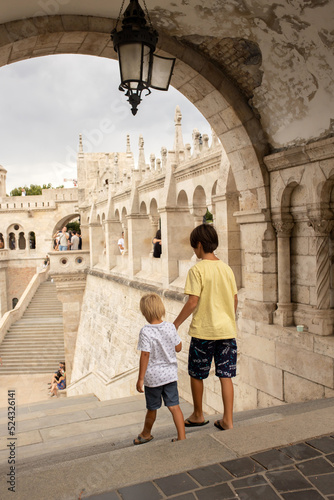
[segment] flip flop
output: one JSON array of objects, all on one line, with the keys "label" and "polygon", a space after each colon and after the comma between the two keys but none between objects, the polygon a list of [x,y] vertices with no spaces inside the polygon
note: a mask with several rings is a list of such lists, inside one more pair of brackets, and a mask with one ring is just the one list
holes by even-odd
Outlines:
[{"label": "flip flop", "polygon": [[227,430],[228,429],[224,429],[220,423],[219,419],[218,421],[216,421],[214,422],[214,426],[220,430],[223,431]]},{"label": "flip flop", "polygon": [[[137,437],[135,440],[134,438],[133,443],[134,445],[138,445],[146,443],[152,440],[153,438],[153,436],[149,437],[151,438],[146,439],[139,435]],[[136,442],[136,440],[137,438],[138,442]]]},{"label": "flip flop", "polygon": [[210,422],[207,420],[199,423],[197,422],[193,422],[187,419],[185,421],[185,427],[199,427],[207,425]]}]

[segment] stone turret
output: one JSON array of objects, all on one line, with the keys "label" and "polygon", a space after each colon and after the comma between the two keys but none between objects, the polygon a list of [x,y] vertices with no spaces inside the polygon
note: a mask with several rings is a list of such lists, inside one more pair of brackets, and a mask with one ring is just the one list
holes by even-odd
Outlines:
[{"label": "stone turret", "polygon": [[184,158],[184,146],[183,139],[181,122],[182,120],[182,116],[181,111],[179,106],[176,106],[174,118],[175,126],[175,132],[174,145],[173,150],[174,150],[176,154],[176,158],[181,160],[181,162]]},{"label": "stone turret", "polygon": [[6,176],[7,172],[0,164],[0,198],[2,198],[6,197]]}]

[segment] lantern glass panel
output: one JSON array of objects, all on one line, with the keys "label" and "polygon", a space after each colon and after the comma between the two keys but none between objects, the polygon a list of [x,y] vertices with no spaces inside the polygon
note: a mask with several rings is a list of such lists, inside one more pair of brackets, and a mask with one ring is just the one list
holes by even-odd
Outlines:
[{"label": "lantern glass panel", "polygon": [[132,43],[128,44],[123,44],[119,46],[119,57],[121,72],[121,81],[128,84],[131,89],[136,89],[139,81],[143,81],[144,85],[148,85],[150,52],[150,48],[140,43]]},{"label": "lantern glass panel", "polygon": [[153,60],[152,69],[151,82],[150,86],[158,90],[168,90],[169,85],[175,61],[175,58],[167,58],[163,57],[153,54]]}]

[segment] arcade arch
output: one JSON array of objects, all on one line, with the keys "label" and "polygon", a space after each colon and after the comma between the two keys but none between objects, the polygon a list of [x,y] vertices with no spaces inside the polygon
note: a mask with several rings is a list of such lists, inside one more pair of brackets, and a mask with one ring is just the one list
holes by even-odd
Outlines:
[{"label": "arcade arch", "polygon": [[[189,47],[185,50],[184,46],[174,38],[165,35],[160,37],[158,47],[160,54],[177,57],[171,84],[193,103],[212,126],[224,147],[234,173],[238,190],[242,194],[241,203],[241,210],[254,209],[264,210],[268,208],[268,175],[262,161],[263,156],[268,149],[259,121],[240,92],[218,67],[208,63],[207,58]],[[42,50],[44,55],[69,53],[69,48],[66,37],[68,33],[78,33],[78,39],[71,44],[70,53],[80,53],[116,59],[116,54],[110,46],[110,33],[116,24],[114,19],[80,15],[43,16],[15,21],[15,36],[13,36],[13,23],[3,23],[0,27],[3,33],[0,63],[2,65],[38,56]],[[52,33],[54,38],[49,37],[45,42],[45,33]]]}]

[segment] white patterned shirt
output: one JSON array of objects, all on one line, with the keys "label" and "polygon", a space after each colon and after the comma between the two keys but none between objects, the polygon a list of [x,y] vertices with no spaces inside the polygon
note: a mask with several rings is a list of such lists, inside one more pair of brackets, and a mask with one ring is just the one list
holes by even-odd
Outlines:
[{"label": "white patterned shirt", "polygon": [[161,324],[147,324],[141,329],[137,348],[138,350],[150,353],[148,365],[144,378],[144,385],[148,387],[156,387],[176,381],[178,379],[177,372],[177,364],[175,346],[179,345],[181,340],[173,323],[163,321]]}]

